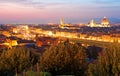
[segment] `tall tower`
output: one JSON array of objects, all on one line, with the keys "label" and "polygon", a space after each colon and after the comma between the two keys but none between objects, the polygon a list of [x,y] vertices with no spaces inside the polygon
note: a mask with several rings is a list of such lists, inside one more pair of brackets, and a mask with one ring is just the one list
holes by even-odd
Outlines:
[{"label": "tall tower", "polygon": [[61,18],[60,17],[60,22],[59,27],[62,28],[64,27],[63,19]]},{"label": "tall tower", "polygon": [[60,18],[60,25],[61,25],[65,24],[63,22],[63,20],[64,19]]},{"label": "tall tower", "polygon": [[96,24],[93,19],[91,20],[90,21],[89,26],[92,27],[96,27]]},{"label": "tall tower", "polygon": [[63,20],[64,19],[60,18],[60,22],[59,27],[64,29],[65,28],[69,28],[66,26],[71,26],[68,24],[64,24]]}]

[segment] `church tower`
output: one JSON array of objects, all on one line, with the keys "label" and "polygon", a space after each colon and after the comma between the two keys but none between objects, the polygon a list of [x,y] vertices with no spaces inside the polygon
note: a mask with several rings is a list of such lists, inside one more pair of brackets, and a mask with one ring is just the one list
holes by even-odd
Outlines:
[{"label": "church tower", "polygon": [[71,25],[67,24],[64,24],[63,20],[64,19],[60,18],[60,21],[59,28],[65,29],[63,28],[69,28],[67,27]]},{"label": "church tower", "polygon": [[93,19],[91,20],[90,21],[88,26],[92,27],[96,27],[96,24]]},{"label": "church tower", "polygon": [[60,17],[60,22],[59,27],[62,28],[64,27],[63,19],[61,18]]},{"label": "church tower", "polygon": [[64,19],[60,18],[60,25],[61,25],[65,24],[63,22],[63,20]]}]

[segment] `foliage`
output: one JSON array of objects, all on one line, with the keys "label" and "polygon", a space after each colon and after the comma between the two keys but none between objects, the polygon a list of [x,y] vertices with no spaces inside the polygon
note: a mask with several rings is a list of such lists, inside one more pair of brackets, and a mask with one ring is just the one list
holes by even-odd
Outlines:
[{"label": "foliage", "polygon": [[70,43],[68,40],[63,43],[59,43],[58,45],[54,46],[52,46],[44,52],[40,58],[40,66],[42,71],[46,71],[49,72],[53,75],[61,75],[59,74],[67,75],[65,74],[70,75],[84,75],[85,69],[86,71],[87,64],[85,60],[87,56],[86,57],[85,49],[83,47],[76,45],[78,44],[74,44]]},{"label": "foliage", "polygon": [[[27,72],[26,76],[37,76],[37,72],[31,71],[27,71]],[[40,74],[40,76],[51,76],[51,74],[46,72],[39,72]]]},{"label": "foliage", "polygon": [[116,45],[112,46],[109,46],[109,48],[104,48],[103,53],[100,55],[99,55],[98,59],[95,64],[90,64],[89,67],[88,72],[88,76],[102,76],[100,75],[105,76],[119,76],[120,74],[120,46]]},{"label": "foliage", "polygon": [[[13,76],[15,73],[19,73],[28,68],[35,63],[36,63],[37,55],[34,53],[33,53],[31,49],[29,49],[22,47],[15,47],[11,49],[4,50],[1,55],[0,58],[1,62],[0,60],[0,76]],[[13,75],[10,75],[11,74]]]}]

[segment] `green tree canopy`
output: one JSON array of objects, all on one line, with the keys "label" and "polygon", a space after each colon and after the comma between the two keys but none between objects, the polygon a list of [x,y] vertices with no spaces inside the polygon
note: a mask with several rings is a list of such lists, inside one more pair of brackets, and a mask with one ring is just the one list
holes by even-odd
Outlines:
[{"label": "green tree canopy", "polygon": [[120,46],[118,45],[112,45],[114,46],[109,46],[109,47],[104,49],[101,55],[99,55],[98,59],[95,64],[91,64],[89,65],[88,74],[90,76],[119,76],[120,74]]},{"label": "green tree canopy", "polygon": [[40,58],[40,62],[41,70],[44,71],[50,72],[50,73],[54,75],[67,74],[72,75],[70,74],[77,75],[83,75],[86,68],[86,64],[87,65],[85,60],[87,56],[86,55],[85,50],[82,46],[78,46],[77,44],[70,43],[68,40],[63,43],[59,43],[58,45],[52,46],[44,52]]},{"label": "green tree canopy", "polygon": [[[22,72],[24,70],[28,68],[32,65],[37,62],[38,55],[31,51],[33,50],[22,47],[15,47],[11,49],[4,50],[1,55],[0,58],[1,62],[0,60],[0,76],[10,76],[11,72],[13,74]],[[7,73],[8,72],[10,73]]]}]

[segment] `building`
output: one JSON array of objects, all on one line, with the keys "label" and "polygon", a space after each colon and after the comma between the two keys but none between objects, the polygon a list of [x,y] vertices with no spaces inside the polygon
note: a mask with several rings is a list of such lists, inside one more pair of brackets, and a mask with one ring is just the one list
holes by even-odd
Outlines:
[{"label": "building", "polygon": [[101,22],[101,25],[104,27],[109,27],[110,26],[109,23],[108,19],[105,17],[104,17]]},{"label": "building", "polygon": [[97,27],[97,25],[94,21],[93,19],[91,20],[90,21],[88,24],[89,27]]},{"label": "building", "polygon": [[41,37],[39,38],[38,38],[36,42],[36,46],[39,47],[47,45],[54,45],[58,44],[59,39],[57,38],[45,37]]},{"label": "building", "polygon": [[101,24],[96,24],[98,23],[94,22],[93,18],[92,21],[91,19],[87,26],[90,27],[110,27],[109,20],[105,17],[101,20]]},{"label": "building", "polygon": [[79,26],[79,25],[68,24],[64,24],[62,17],[60,20],[59,28],[64,29],[74,29],[72,30],[76,29],[80,29]]},{"label": "building", "polygon": [[59,28],[63,28],[61,29],[69,28],[67,27],[71,25],[67,24],[64,24],[63,19],[61,17],[60,20]]},{"label": "building", "polygon": [[12,46],[17,46],[18,44],[17,40],[13,40],[7,39],[6,40],[3,44],[2,42],[1,45],[8,46],[10,48],[12,48]]}]

